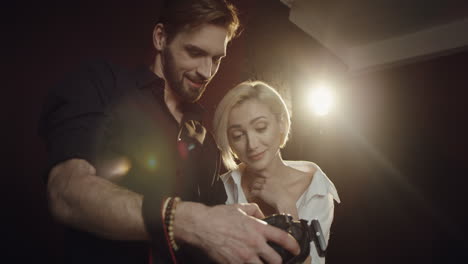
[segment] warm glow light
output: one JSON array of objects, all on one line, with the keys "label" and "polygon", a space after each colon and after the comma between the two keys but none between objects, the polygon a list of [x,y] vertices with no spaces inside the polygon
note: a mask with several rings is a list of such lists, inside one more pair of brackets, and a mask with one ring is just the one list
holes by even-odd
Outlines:
[{"label": "warm glow light", "polygon": [[113,181],[117,181],[119,180],[126,175],[132,166],[130,161],[128,158],[122,157],[115,157],[117,158],[110,159],[103,161],[100,165],[100,176],[104,176],[103,177]]},{"label": "warm glow light", "polygon": [[327,115],[330,111],[334,104],[334,97],[333,93],[330,89],[323,85],[321,85],[316,88],[312,90],[308,98],[308,103],[312,111],[317,115],[322,116]]},{"label": "warm glow light", "polygon": [[117,161],[117,162],[113,168],[113,174],[120,176],[127,174],[131,167],[130,161],[129,160],[125,158],[121,158],[121,159]]}]

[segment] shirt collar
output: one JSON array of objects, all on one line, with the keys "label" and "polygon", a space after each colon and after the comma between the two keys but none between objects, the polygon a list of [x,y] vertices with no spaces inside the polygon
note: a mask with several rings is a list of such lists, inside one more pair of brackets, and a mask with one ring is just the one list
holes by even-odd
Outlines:
[{"label": "shirt collar", "polygon": [[[340,203],[340,199],[337,192],[336,188],[334,185],[325,174],[318,165],[312,162],[304,161],[284,161],[287,165],[299,170],[306,172],[316,170],[313,177],[312,181],[308,188],[304,194],[306,202],[315,196],[324,196],[330,193],[337,202]],[[235,184],[239,187],[241,186],[241,171],[238,169],[227,173],[226,173],[220,177],[226,185],[231,177]]]},{"label": "shirt collar", "polygon": [[146,66],[142,66],[138,67],[135,73],[137,87],[141,89],[150,87],[154,87],[155,90],[159,93],[164,91],[164,87],[165,81],[150,70],[149,66],[145,65]]},{"label": "shirt collar", "polygon": [[228,184],[226,183],[230,180],[228,179],[232,179],[237,186],[240,186],[241,182],[241,175],[239,169],[237,169],[235,170],[229,171],[226,173],[220,176],[221,180],[222,178],[223,183]]},{"label": "shirt collar", "polygon": [[312,181],[308,188],[304,194],[306,202],[316,195],[320,196],[324,196],[330,193],[337,202],[340,203],[340,199],[337,193],[337,191],[334,185],[325,174],[318,165],[312,162],[304,161],[286,161],[286,164],[299,170],[306,172],[311,171],[314,169],[316,170],[313,176]]}]

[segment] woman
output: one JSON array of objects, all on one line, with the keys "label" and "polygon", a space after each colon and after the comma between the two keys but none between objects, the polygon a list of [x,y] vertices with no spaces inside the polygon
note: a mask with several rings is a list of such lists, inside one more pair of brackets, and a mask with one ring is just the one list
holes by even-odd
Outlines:
[{"label": "woman", "polygon": [[[224,183],[228,198],[226,204],[253,202],[257,203],[265,215],[277,213],[289,213],[296,219],[305,219],[309,221],[316,218],[320,221],[327,243],[333,216],[334,204],[333,200],[340,201],[333,184],[315,163],[303,161],[286,161],[282,159],[280,151],[287,141],[290,128],[290,116],[284,101],[276,91],[264,82],[255,81],[241,83],[228,92],[219,104],[215,113],[214,122],[215,135],[225,166],[229,171],[221,177]],[[305,263],[325,263],[325,259],[318,256],[315,245],[311,245],[311,254]]]}]

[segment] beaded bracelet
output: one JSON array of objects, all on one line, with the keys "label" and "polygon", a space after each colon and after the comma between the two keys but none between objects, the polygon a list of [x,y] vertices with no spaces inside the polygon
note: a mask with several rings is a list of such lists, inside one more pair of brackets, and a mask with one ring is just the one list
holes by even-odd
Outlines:
[{"label": "beaded bracelet", "polygon": [[169,197],[164,211],[164,222],[168,236],[169,241],[174,251],[177,251],[179,248],[175,241],[173,228],[176,208],[178,204],[181,200],[179,197]]}]

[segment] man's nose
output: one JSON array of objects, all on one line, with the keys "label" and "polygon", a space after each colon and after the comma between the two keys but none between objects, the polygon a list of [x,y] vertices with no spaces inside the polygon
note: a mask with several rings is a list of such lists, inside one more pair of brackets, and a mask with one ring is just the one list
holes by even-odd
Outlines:
[{"label": "man's nose", "polygon": [[197,73],[202,77],[207,80],[211,78],[213,70],[213,63],[211,59],[209,58],[204,58],[201,62],[197,69]]}]

